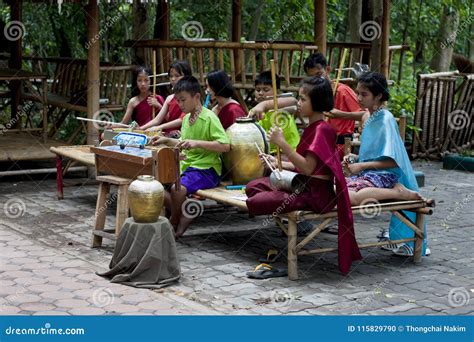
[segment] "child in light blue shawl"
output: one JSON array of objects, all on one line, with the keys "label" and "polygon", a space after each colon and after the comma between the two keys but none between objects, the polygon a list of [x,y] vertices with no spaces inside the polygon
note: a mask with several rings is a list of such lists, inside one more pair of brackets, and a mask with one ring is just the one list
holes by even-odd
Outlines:
[{"label": "child in light blue shawl", "polygon": [[[343,164],[345,172],[351,175],[347,180],[347,185],[352,206],[387,200],[421,200],[418,190],[417,182],[396,122],[393,116],[382,104],[389,99],[388,85],[385,78],[382,74],[375,72],[367,72],[360,76],[357,87],[358,97],[361,108],[367,108],[370,115],[363,124],[363,131],[361,135],[361,143],[358,157],[352,154],[345,157]],[[395,240],[414,237],[414,233],[410,228],[393,215],[390,224],[389,234],[391,240]],[[393,253],[404,256],[413,256],[413,242],[395,246]],[[414,223],[416,213],[405,211],[403,213]],[[423,244],[423,256],[426,252],[426,229]]]}]

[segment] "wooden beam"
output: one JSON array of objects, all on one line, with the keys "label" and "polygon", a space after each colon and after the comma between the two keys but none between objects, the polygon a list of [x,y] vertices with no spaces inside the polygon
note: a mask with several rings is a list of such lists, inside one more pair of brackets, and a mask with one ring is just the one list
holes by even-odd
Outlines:
[{"label": "wooden beam", "polygon": [[[10,39],[11,53],[9,63],[9,67],[13,69],[21,69],[22,63],[22,37],[24,33],[21,27],[19,32],[13,36],[17,37],[18,34],[20,38],[15,40]],[[18,112],[18,107],[20,103],[21,89],[21,81],[12,81],[8,83],[11,93],[11,117],[16,126],[13,127],[19,128],[21,125],[21,120],[16,119]],[[22,6],[23,0],[17,1],[10,1],[10,14],[11,22],[15,21],[22,22]]]},{"label": "wooden beam", "polygon": [[314,40],[315,44],[318,48],[318,51],[324,55],[326,54],[327,36],[327,14],[326,1],[322,0],[314,0]]},{"label": "wooden beam", "polygon": [[390,63],[389,62],[389,48],[390,26],[390,0],[383,0],[383,9],[382,26],[381,49],[381,62],[380,69],[382,73],[388,80]]},{"label": "wooden beam", "polygon": [[[87,117],[92,119],[95,113],[99,112],[99,81],[100,59],[100,45],[99,40],[94,38],[99,35],[99,10],[97,0],[90,0],[86,7],[87,15],[86,13],[87,23],[87,37],[89,42],[91,42],[87,55]],[[98,132],[94,127],[92,122],[88,122],[87,127],[87,144],[94,145],[98,140]]]},{"label": "wooden beam", "polygon": [[[232,42],[236,42],[240,43],[241,39],[241,0],[232,0],[232,32],[231,34]],[[232,81],[235,82],[241,77],[242,69],[240,60],[239,51],[237,50],[233,50],[236,69],[235,79]]]}]

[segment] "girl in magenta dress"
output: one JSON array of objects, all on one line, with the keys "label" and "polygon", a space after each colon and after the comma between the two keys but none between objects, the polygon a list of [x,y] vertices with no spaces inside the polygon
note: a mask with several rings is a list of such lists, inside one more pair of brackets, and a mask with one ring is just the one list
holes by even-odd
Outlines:
[{"label": "girl in magenta dress", "polygon": [[[180,131],[183,118],[186,113],[182,112],[173,93],[166,98],[162,108],[155,118],[146,124],[140,127],[140,129],[151,131],[156,131],[161,130],[165,136],[174,137],[176,138],[180,136]],[[187,61],[177,60],[170,67],[168,73],[170,80],[171,86],[173,89],[179,80],[186,76],[192,76],[191,68]]]},{"label": "girl in magenta dress", "polygon": [[207,75],[206,84],[207,90],[211,95],[211,101],[217,102],[217,105],[212,109],[218,116],[224,129],[226,129],[236,122],[236,118],[247,116],[245,109],[237,101],[231,98],[235,92],[230,79],[224,71],[213,71]]},{"label": "girl in magenta dress", "polygon": [[[331,84],[325,79],[321,77],[314,77],[303,80],[299,91],[299,98],[298,105],[301,115],[309,119],[309,124],[305,129],[295,152],[285,140],[282,130],[276,126],[269,130],[269,140],[281,149],[282,153],[288,156],[289,162],[282,162],[283,168],[304,175],[306,180],[304,190],[291,193],[273,187],[268,177],[257,179],[250,182],[246,185],[247,205],[250,214],[257,215],[273,215],[299,210],[309,210],[319,213],[325,213],[331,210],[337,205],[339,229],[338,236],[339,269],[344,273],[348,272],[353,261],[361,258],[354,232],[352,213],[346,182],[336,149],[336,132],[329,124],[324,121],[324,113],[332,110],[334,103]],[[278,161],[272,155],[265,155],[275,168]]]}]

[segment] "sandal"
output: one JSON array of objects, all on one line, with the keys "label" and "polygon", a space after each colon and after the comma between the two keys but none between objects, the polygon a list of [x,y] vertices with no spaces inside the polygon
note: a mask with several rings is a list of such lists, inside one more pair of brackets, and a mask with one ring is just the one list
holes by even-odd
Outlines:
[{"label": "sandal", "polygon": [[[405,243],[392,251],[395,255],[405,257],[409,257],[413,256],[414,252],[413,247]],[[431,250],[428,248],[426,248],[425,252],[425,256],[429,256],[431,254]]]},{"label": "sandal", "polygon": [[332,226],[327,227],[320,232],[325,233],[333,235],[338,235],[338,225],[336,224],[330,225]]},{"label": "sandal", "polygon": [[282,269],[278,269],[274,268],[270,265],[263,263],[256,267],[254,271],[250,272],[247,272],[247,276],[250,278],[255,279],[265,279],[278,277],[287,276],[288,274],[286,270]]}]

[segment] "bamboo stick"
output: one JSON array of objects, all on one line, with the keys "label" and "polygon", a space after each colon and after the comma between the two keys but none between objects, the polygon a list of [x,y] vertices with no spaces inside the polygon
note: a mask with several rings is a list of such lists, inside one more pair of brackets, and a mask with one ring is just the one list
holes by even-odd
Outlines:
[{"label": "bamboo stick", "polygon": [[[275,115],[278,110],[277,90],[276,81],[275,61],[276,60],[272,59],[270,60],[271,66],[272,87],[273,91],[273,99],[274,111],[276,111],[272,114]],[[278,167],[279,171],[282,171],[282,168],[281,153],[280,149],[277,145],[277,159]]]},{"label": "bamboo stick", "polygon": [[342,69],[344,65],[345,60],[347,53],[347,48],[344,48],[342,53],[342,57],[340,61],[339,68],[337,74],[336,80],[335,81],[335,85],[333,93],[334,97],[336,94],[338,85],[342,75]]},{"label": "bamboo stick", "polygon": [[[156,51],[157,50],[153,49],[153,57],[152,55],[153,63],[153,87],[152,85],[153,93],[153,99],[156,99],[156,74],[157,76],[156,69]],[[152,118],[154,119],[156,115],[154,106],[152,106]]]}]

